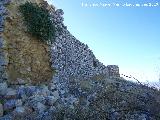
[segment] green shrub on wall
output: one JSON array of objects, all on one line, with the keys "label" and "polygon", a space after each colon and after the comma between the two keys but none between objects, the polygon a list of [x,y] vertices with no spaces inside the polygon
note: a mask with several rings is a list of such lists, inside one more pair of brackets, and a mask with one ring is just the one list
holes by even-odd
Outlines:
[{"label": "green shrub on wall", "polygon": [[39,4],[27,2],[25,4],[21,5],[20,6],[20,10],[23,15],[25,23],[26,23],[28,32],[32,34],[34,36],[38,38],[43,41],[47,42],[51,42],[52,43],[54,38],[55,28],[50,18],[50,14],[49,14],[48,10],[45,9],[39,6],[37,5]]}]

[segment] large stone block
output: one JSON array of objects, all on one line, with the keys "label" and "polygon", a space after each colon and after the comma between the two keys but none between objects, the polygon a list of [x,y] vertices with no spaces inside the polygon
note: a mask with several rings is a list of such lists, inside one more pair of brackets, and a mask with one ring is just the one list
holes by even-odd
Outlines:
[{"label": "large stone block", "polygon": [[116,65],[109,65],[108,64],[107,69],[108,67],[109,77],[120,77],[119,71],[119,67]]}]

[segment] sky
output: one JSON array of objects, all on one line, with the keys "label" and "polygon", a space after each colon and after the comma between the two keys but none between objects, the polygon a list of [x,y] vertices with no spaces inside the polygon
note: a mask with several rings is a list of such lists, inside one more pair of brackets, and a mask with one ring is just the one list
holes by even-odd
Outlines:
[{"label": "sky", "polygon": [[48,0],[49,3],[54,5],[58,9],[63,9],[64,13],[64,23],[67,27],[70,32],[79,40],[84,43],[88,45],[95,55],[97,59],[105,65],[118,65],[120,70],[120,74],[131,75],[143,82],[147,81],[152,82],[157,81],[160,77],[160,33],[160,1],[158,4],[156,0]]}]

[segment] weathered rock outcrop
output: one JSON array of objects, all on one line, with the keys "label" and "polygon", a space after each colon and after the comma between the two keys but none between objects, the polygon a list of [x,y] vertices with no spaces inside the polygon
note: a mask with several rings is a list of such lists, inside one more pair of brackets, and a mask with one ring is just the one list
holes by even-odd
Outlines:
[{"label": "weathered rock outcrop", "polygon": [[[19,5],[20,5],[26,2],[28,0],[20,0],[22,1],[16,0],[12,0],[11,2],[6,8],[2,7],[6,12],[6,17],[5,22],[3,18],[3,29],[2,39],[4,40],[5,44],[3,48],[6,56],[4,63],[6,67],[6,72],[8,75],[7,82],[10,84],[33,84],[48,83],[51,79],[53,75],[53,71],[51,68],[50,62],[49,61],[50,57],[49,50],[49,46],[46,44],[41,42],[36,38],[32,37],[31,35],[27,33],[25,24],[24,24],[22,15],[21,14],[19,10]],[[31,1],[35,2],[34,0]]]},{"label": "weathered rock outcrop", "polygon": [[[127,120],[156,120],[160,119],[160,94],[158,90],[146,86],[133,83],[120,78],[118,65],[110,65],[106,66],[97,60],[92,51],[88,48],[89,47],[78,40],[68,31],[66,26],[63,23],[63,10],[57,9],[57,10],[52,6],[48,5],[48,3],[42,0],[0,0],[0,76],[0,120],[57,120],[61,119],[68,120],[118,120],[122,119]],[[18,10],[18,6],[27,1],[35,2],[50,10],[51,20],[52,20],[56,30],[55,41],[53,44],[45,44],[34,38],[26,32],[25,24],[23,23],[21,15]],[[9,4],[7,8],[5,4]],[[52,73],[53,68],[55,71]]]}]

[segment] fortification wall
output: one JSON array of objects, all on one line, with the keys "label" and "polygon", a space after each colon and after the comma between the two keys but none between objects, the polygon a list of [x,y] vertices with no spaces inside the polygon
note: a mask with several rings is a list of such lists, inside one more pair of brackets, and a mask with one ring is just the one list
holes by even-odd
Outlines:
[{"label": "fortification wall", "polygon": [[[48,4],[42,0],[14,0],[10,1],[8,0],[0,1],[0,70],[0,118],[2,115],[4,119],[16,118],[24,119],[24,115],[28,119],[33,116],[42,119],[44,114],[52,113],[56,111],[56,109],[61,109],[61,107],[69,107],[73,108],[75,105],[86,106],[90,104],[96,97],[98,93],[102,91],[105,83],[110,76],[117,77],[119,69],[118,66],[111,66],[107,67],[97,60],[90,48],[78,40],[69,32],[63,22],[63,10],[59,9],[55,10],[54,7],[48,6]],[[39,3],[44,2],[43,6],[50,10],[51,14],[51,20],[52,20],[56,30],[55,37],[55,42],[52,44],[46,44],[41,42],[37,39],[28,34],[21,14],[18,9],[19,5],[24,3],[27,1]],[[52,71],[55,70],[56,74]]]},{"label": "fortification wall", "polygon": [[[72,104],[71,98],[73,98],[78,95],[82,96],[84,95],[81,94],[86,92],[81,89],[86,88],[90,88],[90,80],[101,80],[105,78],[110,76],[115,77],[113,76],[118,77],[119,71],[119,70],[118,66],[111,66],[107,67],[100,62],[99,61],[95,56],[88,46],[76,39],[67,29],[63,22],[63,10],[59,9],[51,12],[52,20],[55,25],[56,29],[56,32],[55,41],[51,46],[51,59],[52,67],[56,70],[57,74],[53,76],[53,84],[54,84],[61,95],[63,99],[62,100],[67,103],[68,102]],[[97,93],[96,92],[96,90],[92,90],[95,91],[90,94]],[[86,96],[85,97],[89,96],[89,94],[85,94],[88,95]]]}]

